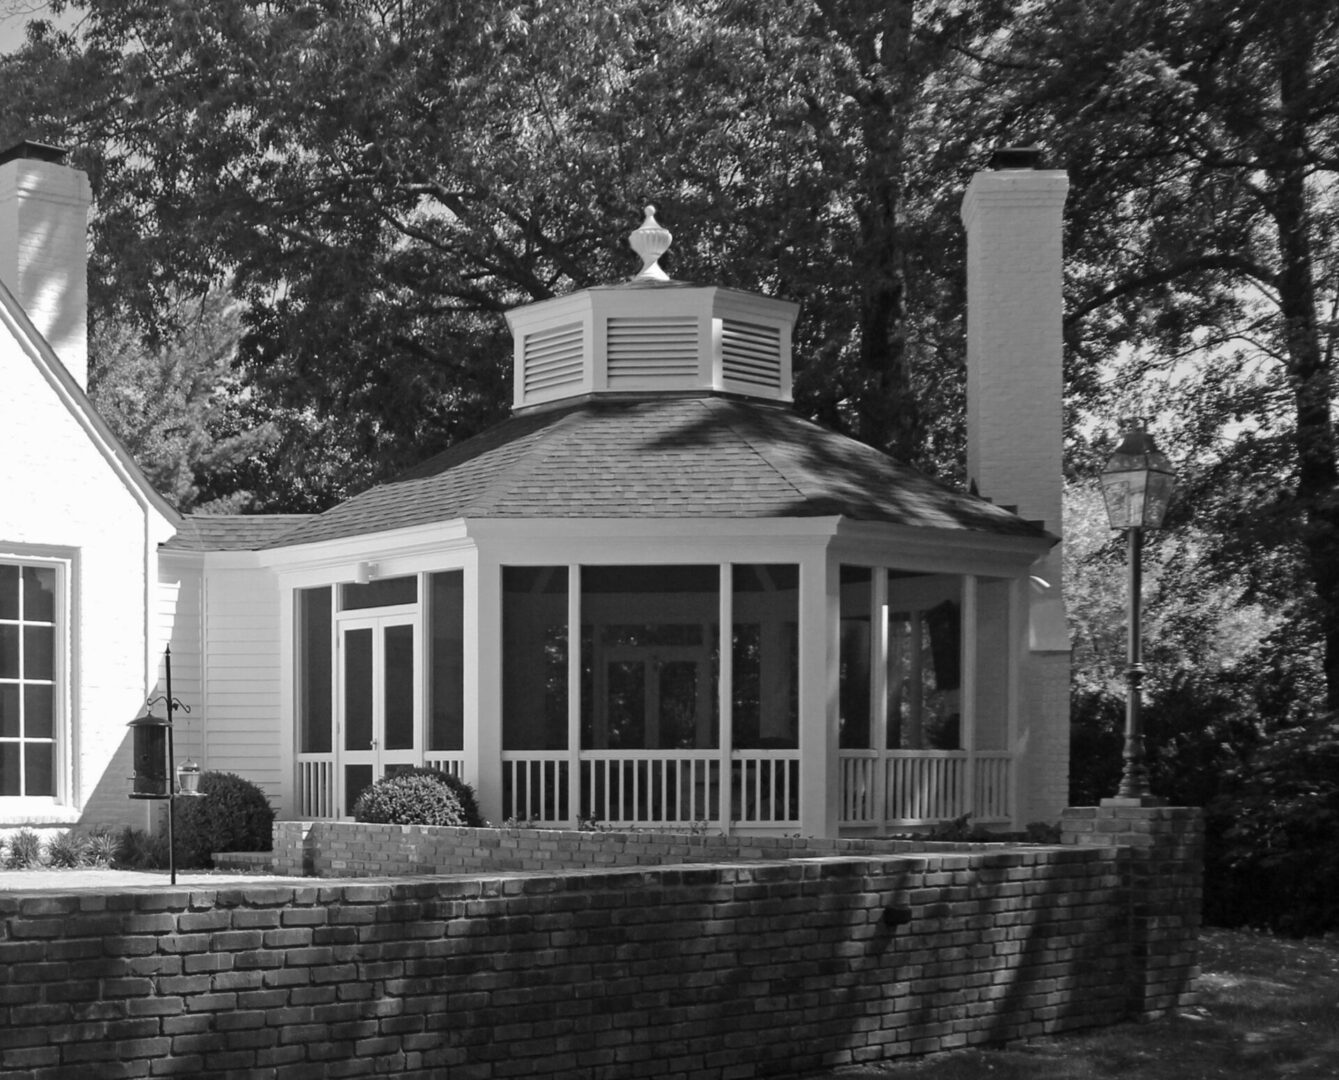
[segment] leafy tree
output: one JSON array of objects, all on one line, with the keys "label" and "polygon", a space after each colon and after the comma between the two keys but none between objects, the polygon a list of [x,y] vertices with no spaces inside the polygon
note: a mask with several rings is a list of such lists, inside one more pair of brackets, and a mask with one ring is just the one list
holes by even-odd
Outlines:
[{"label": "leafy tree", "polygon": [[[1104,0],[1055,0],[1028,8],[993,58],[1012,65],[1010,93],[997,121],[1041,128],[1075,183],[1070,212],[1069,384],[1074,402],[1090,406],[1118,396],[1104,378],[1120,349],[1139,349],[1125,376],[1149,376],[1149,352],[1177,361],[1199,358],[1200,386],[1144,380],[1150,393],[1172,384],[1181,400],[1197,403],[1182,434],[1187,453],[1215,444],[1192,486],[1197,514],[1207,508],[1219,525],[1219,557],[1235,571],[1260,561],[1276,572],[1300,566],[1307,603],[1295,610],[1297,632],[1321,641],[1328,705],[1339,706],[1339,469],[1336,465],[1333,364],[1336,293],[1333,192],[1339,142],[1339,10],[1327,0],[1303,0],[1283,7],[1260,0]],[[1281,596],[1299,578],[1284,571],[1270,582]]]},{"label": "leafy tree", "polygon": [[221,290],[213,290],[199,301],[180,304],[174,313],[175,334],[148,345],[126,324],[104,320],[96,324],[90,340],[90,396],[157,489],[182,511],[225,512],[249,508],[250,493],[237,487],[211,499],[212,477],[264,452],[276,440],[274,425],[266,422],[248,423],[247,395],[238,387],[232,368],[240,332],[240,307]]},{"label": "leafy tree", "polygon": [[944,138],[942,113],[969,100],[957,41],[993,32],[1009,4],[855,0],[620,0],[602,5],[471,4],[217,0],[201,5],[79,0],[79,37],[38,26],[26,51],[0,66],[8,129],[74,145],[96,191],[93,304],[126,309],[151,336],[172,332],[172,296],[203,292],[227,275],[246,306],[240,370],[260,413],[280,426],[282,441],[270,459],[226,479],[255,488],[265,506],[312,510],[496,421],[505,412],[509,350],[500,312],[517,303],[624,276],[634,267],[621,242],[651,200],[681,237],[671,256],[674,276],[766,290],[801,300],[798,388],[802,409],[923,466],[953,472],[959,446],[960,323],[930,317],[941,301],[957,299],[957,267],[941,256],[957,244],[955,177],[976,152],[966,135]]}]

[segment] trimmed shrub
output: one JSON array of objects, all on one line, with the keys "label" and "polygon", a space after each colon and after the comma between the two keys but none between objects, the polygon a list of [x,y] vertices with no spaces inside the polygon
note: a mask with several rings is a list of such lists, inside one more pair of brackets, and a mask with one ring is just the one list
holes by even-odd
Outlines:
[{"label": "trimmed shrub", "polygon": [[422,771],[406,772],[384,777],[365,789],[355,802],[353,814],[357,822],[429,825],[465,825],[466,821],[461,802],[450,785],[437,776],[424,775]]},{"label": "trimmed shrub", "polygon": [[230,773],[207,771],[201,774],[199,789],[204,797],[177,797],[175,805],[175,835],[176,863],[179,868],[211,868],[213,852],[272,850],[272,827],[274,813],[265,794],[255,783]]},{"label": "trimmed shrub", "polygon": [[396,775],[415,775],[429,777],[449,787],[458,799],[464,819],[463,824],[468,827],[486,827],[487,823],[482,817],[478,807],[476,795],[472,786],[456,776],[434,769],[416,767],[402,772]]}]

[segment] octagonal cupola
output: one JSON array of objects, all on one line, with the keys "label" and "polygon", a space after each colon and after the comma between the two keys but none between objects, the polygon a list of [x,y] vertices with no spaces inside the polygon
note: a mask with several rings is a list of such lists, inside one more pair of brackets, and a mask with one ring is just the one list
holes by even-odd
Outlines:
[{"label": "octagonal cupola", "polygon": [[506,313],[514,341],[514,410],[600,395],[635,396],[663,393],[715,392],[777,402],[791,402],[791,337],[797,308],[795,304],[737,290],[671,281],[657,262],[671,243],[672,235],[655,221],[655,208],[648,205],[643,225],[628,240],[644,261],[643,269],[628,282],[593,288],[519,308]]}]

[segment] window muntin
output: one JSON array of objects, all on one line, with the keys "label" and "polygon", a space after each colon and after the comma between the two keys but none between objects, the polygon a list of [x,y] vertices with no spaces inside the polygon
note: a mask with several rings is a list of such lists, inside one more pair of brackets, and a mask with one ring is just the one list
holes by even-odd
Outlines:
[{"label": "window muntin", "polygon": [[63,583],[61,568],[48,562],[0,561],[0,797],[54,797],[57,793],[57,711],[60,707],[59,674],[62,605],[59,592]]}]

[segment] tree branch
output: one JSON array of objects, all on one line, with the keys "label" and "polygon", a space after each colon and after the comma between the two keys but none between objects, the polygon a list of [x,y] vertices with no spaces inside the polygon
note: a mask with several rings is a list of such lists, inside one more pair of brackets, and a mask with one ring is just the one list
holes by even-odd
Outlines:
[{"label": "tree branch", "polygon": [[1241,256],[1222,254],[1205,254],[1185,259],[1164,267],[1128,279],[1103,291],[1084,303],[1078,305],[1066,314],[1064,321],[1066,327],[1072,326],[1096,310],[1115,300],[1154,286],[1160,285],[1197,272],[1215,270],[1233,271],[1265,284],[1273,284],[1276,276],[1263,266]]}]

